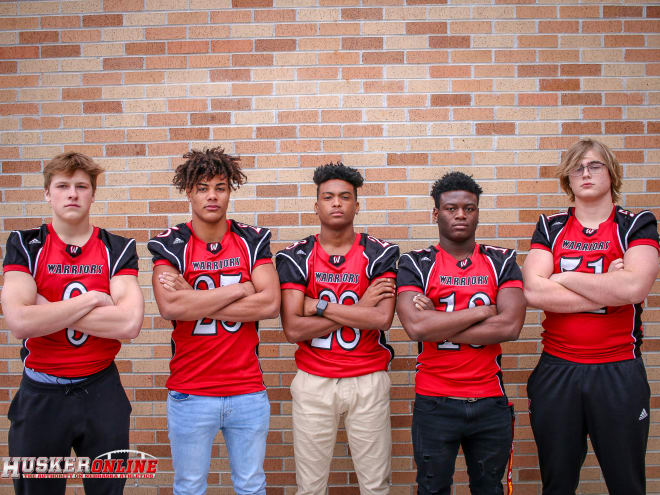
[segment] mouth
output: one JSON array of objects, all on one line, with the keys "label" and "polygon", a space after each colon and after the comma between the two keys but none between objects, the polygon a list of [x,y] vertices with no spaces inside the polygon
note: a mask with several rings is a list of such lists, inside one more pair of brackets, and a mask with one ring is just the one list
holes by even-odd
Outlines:
[{"label": "mouth", "polygon": [[208,205],[204,207],[205,210],[210,211],[217,211],[220,209],[219,206],[215,205]]},{"label": "mouth", "polygon": [[454,224],[453,227],[454,229],[461,230],[465,230],[469,227],[468,226],[467,224]]},{"label": "mouth", "polygon": [[336,210],[337,211],[333,211],[329,214],[334,217],[336,216],[339,217],[339,216],[343,216],[344,214],[342,211]]}]

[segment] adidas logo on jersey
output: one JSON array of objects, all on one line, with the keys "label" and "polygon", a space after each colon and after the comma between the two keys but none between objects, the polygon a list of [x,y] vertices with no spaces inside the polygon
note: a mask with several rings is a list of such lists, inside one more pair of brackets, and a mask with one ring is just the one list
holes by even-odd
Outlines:
[{"label": "adidas logo on jersey", "polygon": [[30,244],[41,244],[41,243],[38,239],[34,238],[36,239],[32,239],[29,243]]},{"label": "adidas logo on jersey", "polygon": [[180,238],[176,238],[173,242],[173,244],[183,243],[184,241]]},{"label": "adidas logo on jersey", "polygon": [[431,259],[429,257],[425,256],[420,260],[425,261],[431,261]]},{"label": "adidas logo on jersey", "polygon": [[643,408],[639,417],[639,421],[641,421],[645,419],[649,416],[645,408]]},{"label": "adidas logo on jersey", "polygon": [[296,250],[296,254],[305,255],[306,253],[306,252],[302,250],[298,250],[297,252]]}]

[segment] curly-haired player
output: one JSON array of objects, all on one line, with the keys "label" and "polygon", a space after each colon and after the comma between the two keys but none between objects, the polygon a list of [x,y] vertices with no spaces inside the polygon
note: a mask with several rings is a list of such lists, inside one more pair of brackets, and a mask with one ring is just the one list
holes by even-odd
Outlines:
[{"label": "curly-haired player", "polygon": [[168,425],[174,468],[174,493],[178,495],[202,494],[206,491],[213,439],[221,430],[227,446],[234,489],[239,494],[265,494],[266,479],[263,467],[270,412],[270,408],[258,361],[258,320],[277,317],[280,300],[277,274],[271,260],[270,230],[243,224],[227,218],[230,194],[246,181],[237,158],[225,153],[220,147],[202,151],[194,150],[184,155],[186,161],[176,169],[173,184],[187,195],[192,211],[192,220],[169,229],[150,240],[147,246],[153,255],[154,269],[152,281],[156,300],[162,316],[173,321],[171,373],[166,385],[169,390],[167,403]]}]

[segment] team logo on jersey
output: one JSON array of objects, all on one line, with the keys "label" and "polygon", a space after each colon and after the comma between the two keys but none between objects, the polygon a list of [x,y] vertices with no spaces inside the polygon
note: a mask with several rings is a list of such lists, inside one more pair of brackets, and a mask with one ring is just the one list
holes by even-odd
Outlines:
[{"label": "team logo on jersey", "polygon": [[66,248],[66,252],[72,257],[76,257],[82,254],[82,250],[79,246],[71,245],[67,245]]},{"label": "team logo on jersey", "polygon": [[469,267],[472,263],[471,258],[468,257],[467,259],[461,260],[457,262],[457,267],[461,269],[465,269]]},{"label": "team logo on jersey", "polygon": [[597,233],[597,229],[588,228],[584,227],[586,228],[583,228],[583,233],[587,236],[591,236]]},{"label": "team logo on jersey", "polygon": [[329,262],[333,265],[338,267],[345,262],[345,257],[341,255],[331,255],[329,258]]},{"label": "team logo on jersey", "polygon": [[221,249],[221,244],[218,242],[214,242],[210,243],[207,243],[207,250],[213,254],[217,254]]}]

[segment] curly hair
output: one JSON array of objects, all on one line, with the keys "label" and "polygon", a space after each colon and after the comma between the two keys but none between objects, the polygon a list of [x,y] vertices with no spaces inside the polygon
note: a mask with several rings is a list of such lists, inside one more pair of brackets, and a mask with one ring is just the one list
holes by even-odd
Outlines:
[{"label": "curly hair", "polygon": [[473,178],[464,173],[455,171],[447,173],[440,179],[438,179],[432,186],[431,195],[434,199],[435,207],[439,208],[440,195],[445,192],[461,190],[462,191],[467,191],[476,195],[478,203],[479,198],[483,191]]},{"label": "curly hair", "polygon": [[317,167],[314,172],[313,179],[314,182],[317,186],[317,198],[319,193],[320,185],[325,182],[330,180],[337,179],[347,182],[353,186],[355,195],[357,199],[357,189],[363,185],[364,179],[358,170],[354,168],[345,166],[342,162],[338,162],[335,164],[331,162],[330,163]]},{"label": "curly hair", "polygon": [[183,155],[185,162],[177,167],[175,173],[172,183],[180,192],[185,191],[191,191],[194,186],[199,182],[203,180],[207,180],[217,176],[222,176],[226,177],[230,188],[234,191],[246,182],[247,177],[241,170],[239,163],[241,159],[224,153],[224,149],[219,147],[199,151],[194,149]]}]

